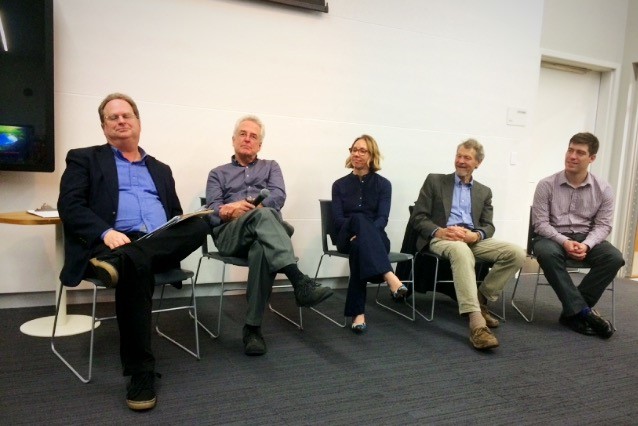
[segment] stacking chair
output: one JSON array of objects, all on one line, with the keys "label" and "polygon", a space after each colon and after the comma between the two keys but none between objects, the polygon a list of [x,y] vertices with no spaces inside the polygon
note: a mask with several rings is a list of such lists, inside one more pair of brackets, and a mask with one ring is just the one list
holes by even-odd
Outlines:
[{"label": "stacking chair", "polygon": [[[442,284],[446,284],[453,285],[451,266],[449,260],[432,252],[427,249],[419,251],[416,248],[416,240],[417,235],[410,222],[408,222],[401,251],[414,253],[414,260],[415,264],[412,273],[415,278],[415,290],[422,292],[432,291],[432,299],[430,303],[430,314],[424,313],[417,310],[417,314],[427,321],[433,321],[437,290],[437,285]],[[482,284],[484,278],[493,264],[491,262],[487,262],[476,260],[475,265],[477,280],[477,285]],[[490,311],[492,314],[505,321],[505,302],[501,293],[501,314]],[[409,206],[409,212],[411,217],[414,206]]]},{"label": "stacking chair", "polygon": [[[417,265],[421,262],[431,264],[433,272],[432,281],[432,297],[430,310],[430,314],[428,315],[417,310],[417,314],[427,321],[432,321],[434,317],[435,304],[438,284],[454,284],[452,277],[451,266],[449,260],[426,249],[415,253],[415,260]],[[481,285],[485,276],[493,264],[493,263],[476,260],[475,268],[477,279],[477,286]],[[501,293],[501,304],[502,302],[501,315],[490,310],[491,313],[504,321],[505,319],[505,302]],[[416,268],[419,269],[427,269],[427,264],[425,268]]]},{"label": "stacking chair", "polygon": [[[213,338],[219,337],[221,329],[223,298],[224,294],[227,292],[245,288],[245,284],[234,285],[227,289],[225,280],[226,276],[226,269],[228,265],[240,267],[249,267],[248,259],[244,258],[221,255],[218,251],[213,250],[209,250],[208,237],[201,247],[202,254],[199,260],[195,276],[195,283],[197,283],[203,259],[214,260],[222,263],[222,273],[220,287],[220,291],[217,323],[214,331],[205,326],[200,322],[200,326]],[[285,320],[296,326],[299,330],[303,330],[303,320],[301,308],[298,308],[299,314],[299,320],[295,321],[281,312],[273,308],[269,302],[269,310]],[[289,289],[293,287],[289,284],[283,284],[281,285],[274,285],[272,289],[285,288]],[[206,205],[206,199],[200,196],[200,201],[202,205]],[[286,227],[287,232],[291,232],[292,227]]]},{"label": "stacking chair", "polygon": [[[549,283],[541,281],[542,270],[539,264],[537,270],[538,271],[530,273],[525,273],[521,270],[517,278],[511,297],[511,305],[522,317],[525,321],[529,322],[533,321],[537,296],[538,288],[542,285],[549,286]],[[534,293],[530,313],[526,315],[515,301],[516,292],[522,275],[536,275]],[[533,250],[533,240],[535,236],[530,207],[530,214],[528,226],[528,233],[526,250],[528,255],[531,259],[536,259]],[[586,262],[571,259],[567,259],[566,264],[569,273],[580,273],[581,270],[591,268]],[[615,278],[606,289],[611,292],[612,322],[615,327]]]},{"label": "stacking chair", "polygon": [[[193,280],[194,273],[188,270],[176,268],[160,273],[154,274],[155,285],[162,288],[157,308],[151,311],[156,314],[155,323],[155,329],[158,335],[166,339],[199,360],[200,356],[197,312],[195,292],[195,284]],[[51,348],[54,353],[83,383],[87,383],[91,380],[92,374],[92,370],[95,328],[99,326],[101,322],[116,319],[116,316],[98,317],[96,315],[97,294],[99,290],[107,289],[100,280],[91,278],[85,280],[93,284],[92,321],[92,326],[90,332],[88,370],[85,376],[80,373],[56,348],[56,330],[60,305],[60,300],[63,293],[62,288],[62,283],[59,293],[51,340]],[[188,310],[193,322],[195,341],[195,346],[194,350],[188,348],[184,345],[160,330],[159,325],[160,313],[165,312],[174,311],[177,310]],[[162,308],[162,303],[164,299],[164,291],[167,286],[176,283],[181,283],[186,280],[190,281],[191,294],[188,304],[172,307],[168,307]]]},{"label": "stacking chair", "polygon": [[[322,245],[323,252],[320,258],[314,279],[317,280],[318,275],[324,256],[348,259],[348,254],[344,254],[329,248],[328,239],[330,235],[334,234],[334,228],[332,212],[332,200],[319,200],[320,204]],[[407,280],[402,281],[409,289],[413,289],[414,256],[410,254],[395,252],[389,252],[389,263],[410,262],[410,267],[411,273]],[[377,286],[377,290],[375,300],[376,304],[401,316],[412,321],[416,320],[414,298],[412,298],[412,310],[411,315],[407,315],[388,305],[381,302],[379,296],[381,285],[386,282],[380,282]],[[347,318],[344,317],[343,323],[336,320],[315,308],[311,307],[312,310],[339,327],[345,328],[347,324]]]}]

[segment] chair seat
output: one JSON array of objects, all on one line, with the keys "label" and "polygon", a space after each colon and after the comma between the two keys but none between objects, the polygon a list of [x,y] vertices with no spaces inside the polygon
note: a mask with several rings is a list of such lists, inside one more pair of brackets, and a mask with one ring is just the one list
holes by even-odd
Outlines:
[{"label": "chair seat", "polygon": [[[240,267],[251,267],[247,258],[231,256],[225,256],[216,251],[210,251],[208,243],[209,237],[206,238],[201,247],[201,256],[199,260],[194,281],[197,284],[203,259],[215,260],[221,262],[222,268],[220,287],[219,305],[217,317],[216,331],[212,330],[200,322],[199,326],[213,338],[219,337],[221,332],[222,310],[224,294],[229,291],[233,291],[238,289],[237,285],[232,286],[229,290],[225,288],[226,282],[226,269],[228,265]],[[298,322],[272,307],[269,301],[268,306],[269,310],[292,324],[300,330],[303,330],[303,320],[301,308],[298,308],[299,318]],[[281,223],[290,237],[294,233],[294,228],[285,221]],[[283,284],[279,285],[275,284],[272,288],[291,288],[291,284]],[[203,207],[206,203],[206,199],[200,196],[200,202]],[[295,261],[299,260],[295,256]]]},{"label": "chair seat", "polygon": [[[552,286],[547,282],[542,282],[539,277],[544,274],[539,264],[536,272],[523,272],[523,268],[519,271],[510,300],[511,305],[526,322],[533,322],[537,296],[539,286]],[[533,297],[529,314],[524,313],[521,307],[517,305],[515,299],[521,277],[530,274],[536,276]],[[532,218],[532,207],[530,207],[530,212],[528,226],[527,245],[526,249],[527,255],[531,260],[536,258],[533,250],[535,233]],[[566,259],[565,264],[568,273],[576,273],[580,269],[590,269],[591,265],[585,261],[580,261],[572,259]],[[612,325],[616,323],[615,312],[615,278],[608,286],[606,290],[611,292]]]},{"label": "chair seat", "polygon": [[[198,324],[195,289],[194,272],[186,269],[175,268],[164,272],[154,274],[154,281],[156,286],[161,286],[162,290],[159,299],[159,306],[151,312],[156,315],[154,328],[158,335],[166,339],[197,359],[200,359]],[[59,293],[51,340],[51,348],[54,354],[84,383],[90,382],[92,375],[94,340],[95,329],[103,321],[116,319],[115,315],[100,317],[96,316],[97,295],[98,289],[108,289],[101,281],[95,278],[85,278],[85,280],[93,284],[92,311],[92,326],[90,331],[89,356],[86,375],[81,374],[78,368],[74,367],[70,362],[56,347],[56,328],[59,314],[60,298],[63,293],[62,288]],[[163,312],[169,312],[176,310],[187,310],[191,319],[193,318],[195,347],[190,349],[159,329],[159,314]],[[165,285],[175,285],[179,283],[180,289],[182,281],[189,281],[191,292],[188,304],[170,307],[163,307]]]},{"label": "chair seat", "polygon": [[190,279],[194,276],[194,272],[189,270],[182,269],[176,268],[171,270],[154,274],[155,285],[162,285],[170,283],[181,282]]},{"label": "chair seat", "polygon": [[249,266],[248,259],[230,256],[224,256],[216,252],[207,252],[202,256],[207,258],[217,260],[227,264],[231,264],[235,266],[247,267]]},{"label": "chair seat", "polygon": [[[332,200],[323,200],[319,199],[320,207],[322,246],[323,252],[321,256],[316,270],[314,279],[317,280],[320,268],[325,256],[349,259],[349,255],[330,248],[327,240],[335,234],[334,223],[332,213]],[[412,292],[414,285],[413,277],[414,265],[414,256],[410,254],[395,252],[388,253],[389,262],[393,264],[408,261],[410,262],[408,279],[402,281],[408,288]],[[381,285],[385,283],[384,278],[374,279],[368,284],[377,284],[377,290],[375,300],[376,304],[401,316],[412,321],[416,320],[415,299],[412,297],[411,311],[411,315],[407,315],[384,303],[379,298]],[[347,326],[347,317],[341,322],[313,307],[309,308],[334,324],[343,328]]]}]

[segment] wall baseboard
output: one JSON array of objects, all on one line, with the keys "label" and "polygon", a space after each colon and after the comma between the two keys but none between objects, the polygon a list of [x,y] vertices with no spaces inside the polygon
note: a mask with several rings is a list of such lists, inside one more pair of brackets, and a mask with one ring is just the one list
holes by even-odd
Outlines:
[{"label": "wall baseboard", "polygon": [[[0,295],[0,309],[21,308],[47,306],[54,306],[55,302],[55,292],[49,292],[19,293],[9,293]],[[80,304],[89,304],[92,300],[92,289],[79,289],[75,290],[67,291],[67,305]],[[197,285],[197,297],[219,296],[219,283],[201,283]],[[347,288],[347,277],[338,277],[334,278],[324,278],[320,279],[322,284],[336,289],[341,288]],[[165,291],[165,297],[172,298],[185,297],[186,293],[182,290],[167,287]],[[109,302],[114,300],[114,291],[98,292],[98,302]],[[243,292],[243,287],[244,283],[226,283],[227,288],[237,287],[237,293]],[[289,285],[288,280],[277,280],[274,286],[282,286]],[[273,292],[288,291],[292,291],[290,287],[283,288],[274,288]],[[156,292],[154,297],[158,297],[160,292]]]}]

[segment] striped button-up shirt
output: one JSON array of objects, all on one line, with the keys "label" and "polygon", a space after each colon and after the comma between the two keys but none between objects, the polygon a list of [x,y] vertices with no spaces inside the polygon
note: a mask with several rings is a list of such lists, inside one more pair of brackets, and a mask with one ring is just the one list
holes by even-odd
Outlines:
[{"label": "striped button-up shirt", "polygon": [[538,184],[535,192],[532,210],[532,220],[536,234],[542,237],[548,238],[560,244],[569,239],[566,235],[578,233],[587,235],[583,243],[591,248],[606,239],[612,228],[614,204],[614,198],[612,189],[609,184],[589,172],[584,182],[575,188],[568,182],[564,170],[541,180]]}]

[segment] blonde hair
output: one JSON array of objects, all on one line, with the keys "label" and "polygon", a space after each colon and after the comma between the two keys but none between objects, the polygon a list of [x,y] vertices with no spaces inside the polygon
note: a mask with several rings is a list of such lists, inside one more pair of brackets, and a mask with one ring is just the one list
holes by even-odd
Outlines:
[{"label": "blonde hair", "polygon": [[[381,160],[382,156],[378,147],[377,143],[373,137],[367,134],[363,134],[355,139],[350,148],[351,150],[357,141],[361,140],[365,141],[368,150],[370,154],[369,167],[371,172],[375,172],[381,170]],[[345,168],[353,168],[351,157],[352,156],[348,156],[345,163]]]}]

